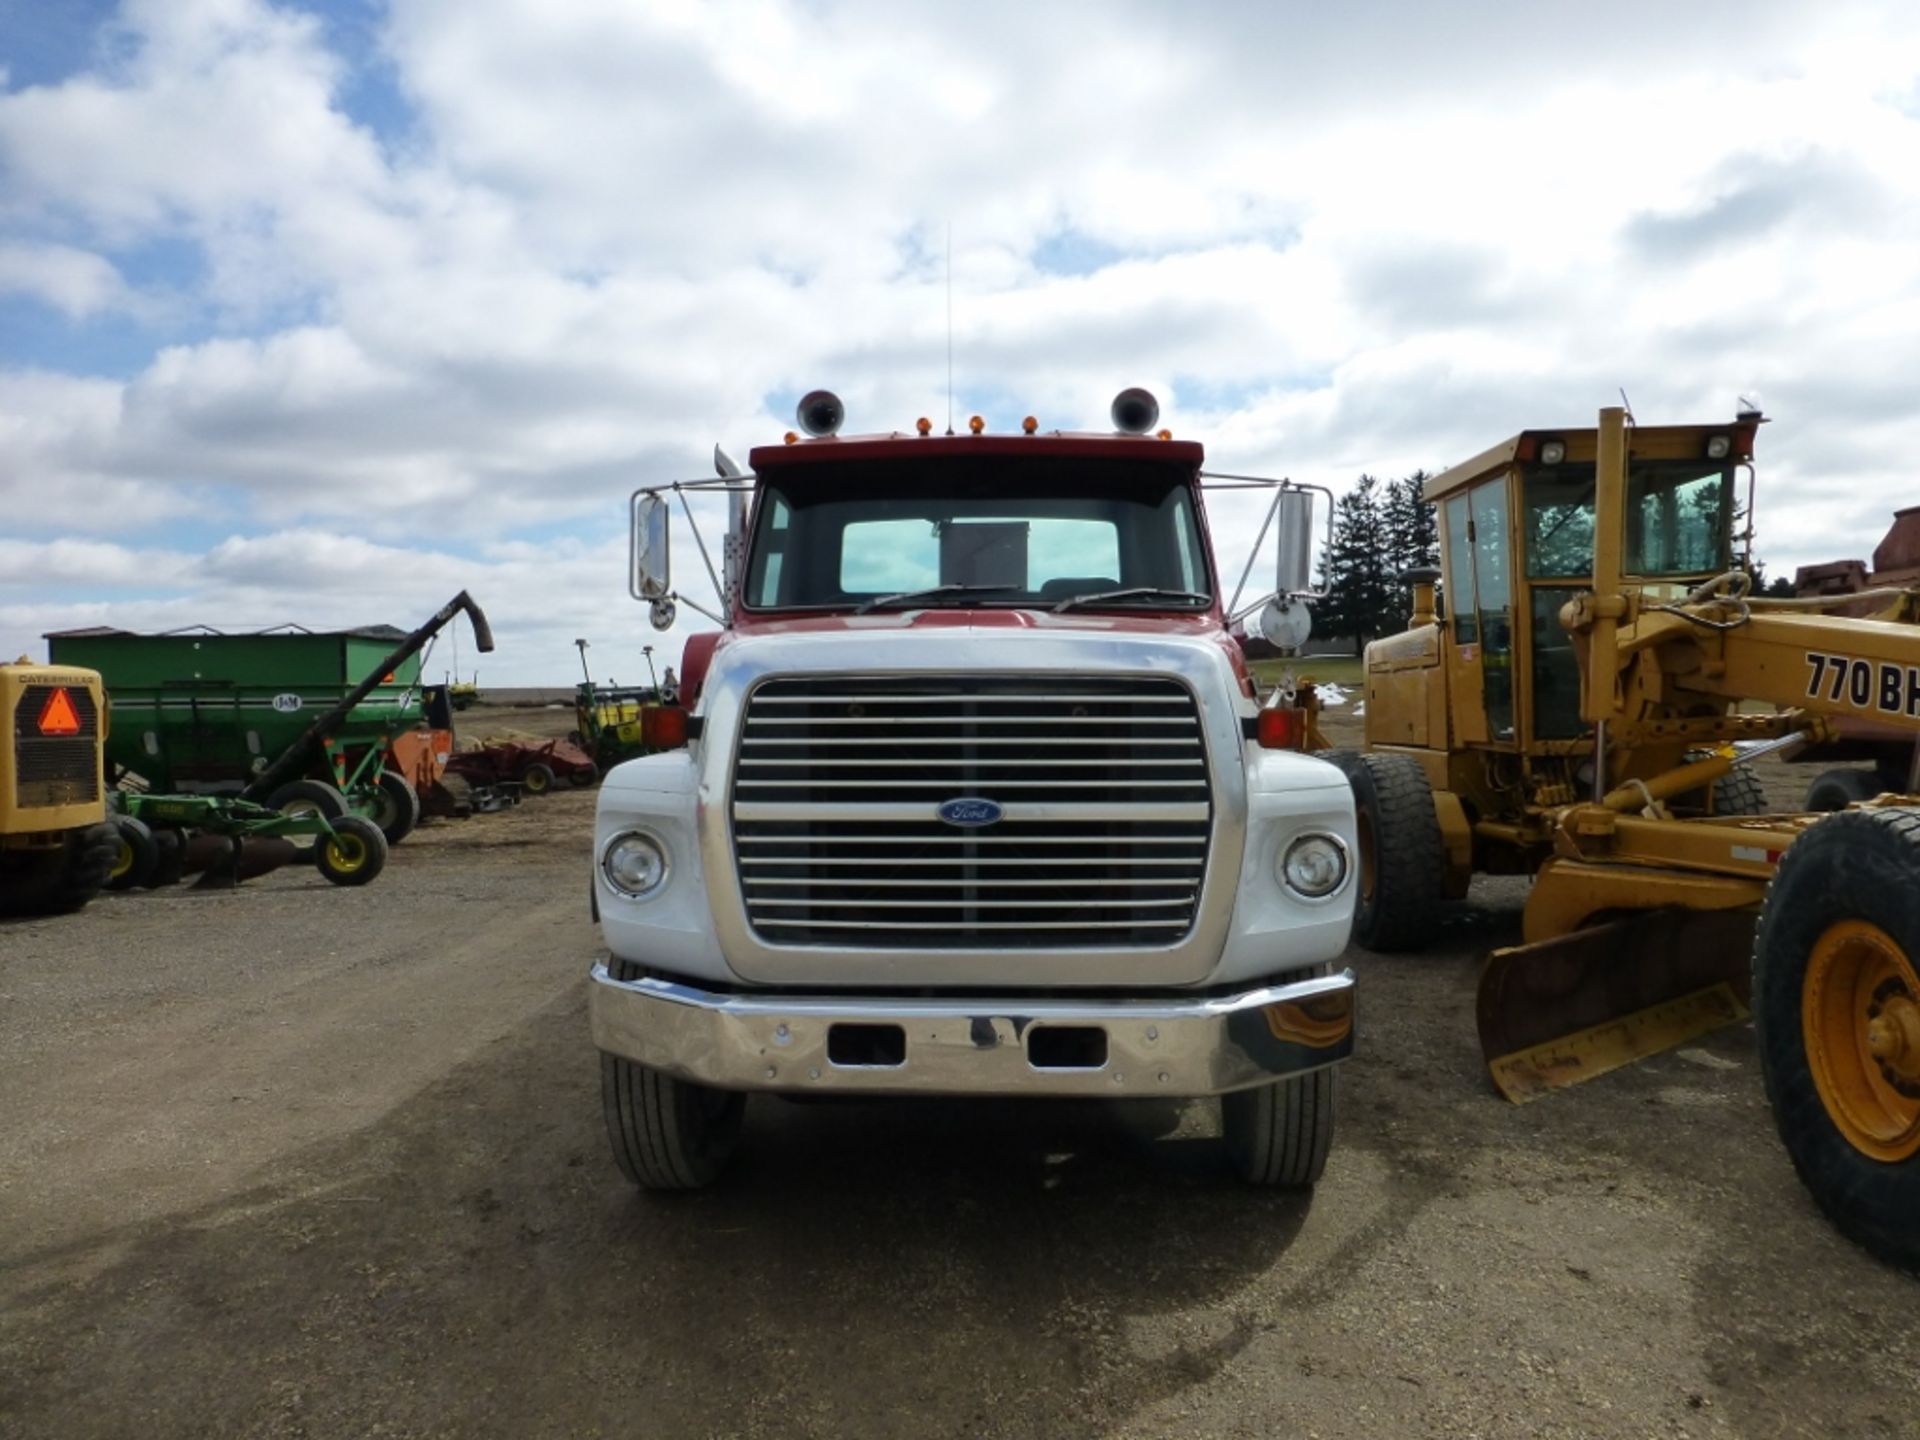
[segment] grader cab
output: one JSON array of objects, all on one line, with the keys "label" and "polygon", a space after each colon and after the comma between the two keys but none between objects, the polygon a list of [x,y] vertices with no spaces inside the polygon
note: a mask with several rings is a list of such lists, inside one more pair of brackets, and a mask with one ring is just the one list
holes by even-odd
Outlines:
[{"label": "grader cab", "polygon": [[1821,600],[1757,600],[1733,552],[1736,499],[1750,500],[1758,413],[1721,425],[1633,427],[1613,408],[1591,430],[1527,431],[1428,482],[1424,497],[1438,508],[1443,587],[1416,573],[1412,628],[1367,648],[1365,754],[1335,754],[1356,789],[1362,878],[1354,938],[1377,951],[1417,948],[1476,873],[1533,874],[1520,945],[1489,956],[1478,994],[1479,1034],[1495,1085],[1512,1100],[1530,1099],[1755,1013],[1769,1095],[1787,1147],[1816,1197],[1850,1235],[1905,1265],[1920,1264],[1920,807],[1891,794],[1832,816],[1770,815],[1751,763],[1826,736],[1837,716],[1868,714],[1920,733],[1920,590],[1879,594],[1872,618],[1827,613]]}]

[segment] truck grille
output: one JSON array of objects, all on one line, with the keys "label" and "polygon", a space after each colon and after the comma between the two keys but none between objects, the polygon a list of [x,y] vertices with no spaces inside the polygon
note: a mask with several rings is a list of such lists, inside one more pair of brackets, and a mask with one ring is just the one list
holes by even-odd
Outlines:
[{"label": "truck grille", "polygon": [[[925,949],[1167,946],[1178,942],[1194,923],[1211,830],[1211,789],[1198,709],[1191,691],[1174,679],[1043,676],[1018,677],[807,677],[765,681],[748,697],[731,807],[735,853],[750,924],[769,943]],[[939,818],[941,804],[959,798],[989,799],[1004,812],[997,824],[962,829]]]},{"label": "truck grille", "polygon": [[[20,808],[47,807],[95,802],[99,797],[98,716],[92,695],[83,687],[28,686],[22,691],[13,716],[15,775],[15,805]],[[37,721],[57,688],[65,688],[80,725],[77,736],[42,736]]]}]

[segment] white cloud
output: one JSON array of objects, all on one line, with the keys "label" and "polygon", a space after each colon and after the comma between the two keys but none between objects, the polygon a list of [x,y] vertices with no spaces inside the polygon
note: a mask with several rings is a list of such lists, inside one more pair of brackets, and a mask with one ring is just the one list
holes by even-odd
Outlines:
[{"label": "white cloud", "polygon": [[103,257],[66,245],[0,243],[0,294],[22,294],[38,298],[71,318],[84,319],[124,301],[125,288],[117,269]]}]

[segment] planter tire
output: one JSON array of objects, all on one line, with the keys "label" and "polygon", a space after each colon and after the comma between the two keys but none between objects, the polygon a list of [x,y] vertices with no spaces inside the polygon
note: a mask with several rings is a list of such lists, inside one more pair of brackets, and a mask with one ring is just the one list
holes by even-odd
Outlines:
[{"label": "planter tire", "polygon": [[183,877],[186,837],[184,831],[171,827],[162,827],[152,831],[156,847],[156,863],[147,883],[147,888],[156,889],[177,884]]},{"label": "planter tire", "polygon": [[348,887],[368,884],[380,874],[389,855],[386,838],[377,825],[364,817],[347,816],[332,821],[335,837],[319,836],[314,849],[314,863],[322,875],[333,884]]},{"label": "planter tire", "polygon": [[149,887],[160,860],[159,846],[153,831],[135,816],[113,814],[108,821],[115,828],[117,841],[116,857],[106,887],[117,892]]},{"label": "planter tire", "polygon": [[1445,855],[1430,785],[1422,767],[1411,756],[1334,750],[1320,755],[1346,773],[1354,792],[1358,846],[1359,890],[1355,900],[1353,940],[1367,949],[1382,953],[1417,950],[1433,939],[1444,899]]},{"label": "planter tire", "polygon": [[377,798],[373,819],[390,846],[401,843],[418,825],[421,815],[421,803],[419,795],[412,783],[404,775],[392,770],[382,770],[376,782]]},{"label": "planter tire", "polygon": [[1753,963],[1753,1010],[1766,1092],[1781,1140],[1812,1197],[1841,1232],[1884,1261],[1920,1271],[1920,808],[1841,811],[1815,824],[1792,844],[1769,885],[1756,933]]},{"label": "planter tire", "polygon": [[[682,1191],[706,1187],[718,1177],[738,1147],[747,1096],[689,1082],[629,1060],[601,1053],[603,1111],[613,1157],[623,1176],[640,1188],[659,1191]],[[614,959],[609,965],[616,979],[634,979],[641,973],[640,967]]]},{"label": "planter tire", "polygon": [[[267,798],[266,807],[286,815],[305,815],[318,814],[332,822],[347,816],[350,808],[345,797],[339,789],[329,783],[308,779],[299,779],[280,786]],[[301,852],[303,859],[311,859],[315,851],[316,835],[290,835],[285,838]]]}]

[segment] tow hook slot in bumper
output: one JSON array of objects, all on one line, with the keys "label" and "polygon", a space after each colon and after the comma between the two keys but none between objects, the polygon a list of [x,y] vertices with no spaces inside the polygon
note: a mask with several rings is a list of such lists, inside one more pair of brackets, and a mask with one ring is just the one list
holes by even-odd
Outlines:
[{"label": "tow hook slot in bumper", "polygon": [[616,981],[602,962],[592,972],[590,1007],[593,1038],[599,1049],[698,1083],[739,1090],[1000,1095],[1197,1096],[1230,1092],[1323,1068],[1352,1054],[1355,982],[1351,971],[1222,996],[1142,1000],[1082,1000],[1071,997],[949,998],[828,997],[714,993],[664,976]]}]

